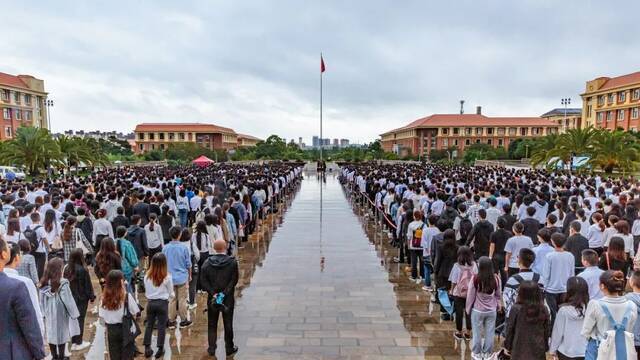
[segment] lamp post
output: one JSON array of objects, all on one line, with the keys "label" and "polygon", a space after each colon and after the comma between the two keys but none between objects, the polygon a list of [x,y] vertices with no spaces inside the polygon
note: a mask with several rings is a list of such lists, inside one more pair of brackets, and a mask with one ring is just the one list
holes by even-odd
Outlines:
[{"label": "lamp post", "polygon": [[567,129],[567,106],[570,105],[571,101],[571,98],[562,98],[561,101],[561,103],[564,107],[564,114],[563,127],[566,132]]},{"label": "lamp post", "polygon": [[49,99],[45,99],[44,103],[47,109],[47,129],[51,132],[50,112],[50,108],[54,106],[54,101]]}]

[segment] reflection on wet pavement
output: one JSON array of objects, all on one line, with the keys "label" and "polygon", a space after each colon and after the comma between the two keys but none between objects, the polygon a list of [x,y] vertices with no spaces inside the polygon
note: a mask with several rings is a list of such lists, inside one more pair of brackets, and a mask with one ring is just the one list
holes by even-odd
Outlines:
[{"label": "reflection on wet pavement", "polygon": [[[430,303],[429,295],[407,277],[402,266],[390,261],[397,252],[388,245],[388,238],[375,223],[364,217],[362,209],[351,205],[336,178],[329,176],[323,183],[313,175],[307,175],[294,199],[289,199],[279,215],[267,220],[259,233],[250,240],[240,252],[240,277],[234,323],[236,344],[240,349],[235,359],[462,359],[469,358],[467,344],[454,341],[452,322],[440,322],[438,306]],[[202,293],[198,298],[198,307],[191,312],[193,327],[167,332],[167,342],[172,353],[166,359],[206,359],[207,333],[205,306],[206,298]],[[86,356],[90,359],[102,358],[104,351],[104,336],[98,336]],[[217,358],[224,359],[222,327],[220,322]],[[105,331],[98,325],[97,330],[89,326],[91,335]],[[95,315],[88,314],[88,323],[95,321]]]}]

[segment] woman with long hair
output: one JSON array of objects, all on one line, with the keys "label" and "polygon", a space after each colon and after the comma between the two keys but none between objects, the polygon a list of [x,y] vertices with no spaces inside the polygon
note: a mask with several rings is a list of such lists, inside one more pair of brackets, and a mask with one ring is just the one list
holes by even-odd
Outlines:
[{"label": "woman with long hair", "polygon": [[604,270],[617,270],[623,272],[623,274],[627,275],[629,268],[629,264],[628,257],[625,251],[625,244],[623,239],[617,236],[615,236],[610,239],[609,245],[607,249],[600,258],[599,263],[599,267]]},{"label": "woman with long hair", "polygon": [[124,275],[120,270],[112,270],[106,275],[104,288],[102,292],[101,303],[99,309],[99,318],[103,320],[106,325],[109,356],[110,360],[130,360],[134,358],[136,350],[135,346],[135,342],[129,342],[125,347],[122,322],[124,314],[124,310],[125,304],[130,313],[135,316],[139,313],[139,308],[134,298],[125,288]]},{"label": "woman with long hair", "polygon": [[68,216],[65,222],[64,227],[62,231],[61,237],[63,245],[63,254],[65,263],[69,261],[69,257],[72,250],[76,249],[79,240],[83,244],[89,254],[93,252],[93,247],[86,238],[80,228],[76,227],[77,222],[75,217],[71,216]]},{"label": "woman with long hair", "polygon": [[105,238],[114,238],[114,232],[113,227],[110,221],[105,218],[107,213],[106,209],[99,209],[96,213],[96,219],[93,225],[93,237],[92,241],[96,249],[101,249],[101,241]]},{"label": "woman with long hair", "polygon": [[53,359],[65,359],[65,344],[71,340],[70,327],[71,321],[76,321],[79,317],[79,313],[71,291],[69,281],[63,277],[63,268],[64,264],[62,258],[54,258],[48,261],[42,278],[40,281],[40,297],[41,307],[45,322],[45,327],[50,350]]},{"label": "woman with long hair", "polygon": [[526,360],[543,360],[547,358],[545,354],[548,349],[548,339],[550,335],[550,316],[544,304],[542,289],[540,287],[537,282],[529,280],[521,283],[518,289],[518,296],[515,304],[511,307],[507,321],[504,348],[510,352],[511,359]]},{"label": "woman with long hair", "polygon": [[96,264],[94,270],[102,288],[104,285],[105,279],[108,273],[112,270],[122,270],[122,259],[116,248],[114,240],[110,238],[104,238],[101,243],[101,247],[96,256]]},{"label": "woman with long hair", "polygon": [[63,245],[61,241],[61,232],[60,227],[56,219],[56,212],[52,209],[50,209],[45,212],[43,224],[43,228],[45,231],[47,243],[50,245],[51,249],[49,256],[50,258],[55,257],[63,257]]},{"label": "woman with long hair", "polygon": [[172,216],[171,211],[169,206],[165,205],[161,209],[161,214],[158,218],[158,223],[161,229],[163,238],[163,244],[166,244],[172,240],[169,234],[169,229],[176,224],[174,216]]},{"label": "woman with long hair", "polygon": [[144,230],[146,235],[147,243],[149,251],[149,258],[151,258],[157,253],[161,252],[164,241],[162,229],[157,223],[157,217],[156,213],[150,213],[149,218],[149,222],[144,226]]},{"label": "woman with long hair", "polygon": [[478,358],[493,352],[495,325],[497,312],[501,307],[502,288],[500,277],[494,272],[492,260],[484,255],[478,261],[478,273],[474,275],[468,289],[466,300],[466,312],[471,315],[471,320],[473,332],[472,343],[472,355]]},{"label": "woman with long hair", "polygon": [[[451,283],[452,287],[450,292],[453,297],[456,325],[456,331],[453,336],[460,341],[463,337],[467,340],[471,338],[472,323],[470,314],[465,311],[466,307],[466,298],[471,280],[478,271],[473,255],[472,250],[466,246],[457,247],[457,259],[451,270],[448,279]],[[448,229],[444,232],[453,231],[453,241],[455,246],[455,231]],[[463,316],[466,323],[466,330],[463,334]]]},{"label": "woman with long hair", "polygon": [[6,232],[3,236],[4,240],[10,243],[17,244],[20,240],[25,238],[20,231],[20,220],[16,218],[11,219],[7,220],[7,225]]},{"label": "woman with long hair", "polygon": [[615,270],[608,270],[601,274],[600,279],[600,289],[604,295],[602,299],[592,300],[588,303],[581,332],[582,336],[587,339],[587,345],[585,355],[585,360],[594,360],[598,358],[598,351],[599,341],[606,337],[606,332],[613,329],[613,325],[610,320],[610,317],[619,324],[623,322],[623,319],[627,319],[625,331],[633,332],[634,326],[637,319],[637,310],[635,304],[623,296],[625,288],[625,273]]},{"label": "woman with long hair", "polygon": [[153,329],[157,322],[158,335],[157,336],[157,350],[155,356],[156,359],[161,358],[164,354],[165,332],[168,319],[168,310],[169,298],[174,296],[172,277],[168,272],[166,256],[162,253],[157,253],[151,259],[149,268],[144,279],[145,289],[145,294],[148,300],[146,311],[147,313],[147,319],[143,344],[145,347],[145,357],[152,357],[151,340]]},{"label": "woman with long hair", "polygon": [[584,359],[584,357],[587,341],[580,333],[584,321],[584,317],[589,299],[589,292],[588,285],[585,279],[581,277],[570,277],[567,282],[567,290],[565,299],[565,303],[561,305],[557,313],[553,328],[550,347],[550,352],[555,354],[561,360],[567,360]]},{"label": "woman with long hair", "polygon": [[21,261],[16,269],[19,275],[26,277],[32,280],[35,286],[37,286],[39,282],[36,263],[34,256],[31,253],[32,250],[29,242],[27,239],[23,239],[18,242],[21,253]]},{"label": "woman with long hair", "polygon": [[593,224],[589,226],[587,234],[587,238],[589,243],[589,248],[590,248],[597,252],[599,256],[603,254],[604,248],[604,232],[606,228],[605,223],[604,225],[603,217],[600,213],[594,212],[592,218]]},{"label": "woman with long hair", "polygon": [[90,275],[84,262],[84,256],[83,251],[79,248],[75,248],[70,252],[67,264],[64,269],[64,278],[69,281],[72,295],[79,312],[79,318],[78,318],[80,333],[72,337],[71,342],[71,351],[81,351],[90,345],[90,343],[83,341],[84,328],[84,324],[89,302],[93,302],[96,298],[91,281]]}]

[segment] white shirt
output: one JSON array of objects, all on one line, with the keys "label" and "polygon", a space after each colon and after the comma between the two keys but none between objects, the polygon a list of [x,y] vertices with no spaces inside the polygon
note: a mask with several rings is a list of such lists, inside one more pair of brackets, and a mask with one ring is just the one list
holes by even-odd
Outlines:
[{"label": "white shirt", "polygon": [[[105,324],[115,324],[122,323],[122,321],[124,310],[124,302],[118,309],[114,310],[108,310],[102,307],[102,305],[99,306],[99,317],[104,320]],[[132,315],[136,315],[139,311],[139,308],[134,298],[131,294],[127,293],[128,299],[128,305],[129,311]]]},{"label": "white shirt", "polygon": [[144,229],[146,236],[148,247],[150,249],[155,249],[163,246],[164,242],[162,230],[159,224],[154,224],[153,232],[150,228],[150,223],[146,225],[145,224]]},{"label": "white shirt", "polygon": [[145,291],[145,295],[148,300],[154,300],[158,299],[163,300],[167,300],[175,296],[173,287],[172,278],[170,274],[168,274],[160,285],[161,286],[156,287],[151,279],[149,279],[146,275],[144,279]]},{"label": "white shirt", "polygon": [[17,270],[11,268],[5,267],[3,272],[9,277],[18,280],[25,284],[29,293],[29,296],[35,311],[39,326],[44,337],[45,330],[44,325],[43,316],[40,307],[39,302],[38,293],[32,280],[26,277],[22,276],[18,274]]}]

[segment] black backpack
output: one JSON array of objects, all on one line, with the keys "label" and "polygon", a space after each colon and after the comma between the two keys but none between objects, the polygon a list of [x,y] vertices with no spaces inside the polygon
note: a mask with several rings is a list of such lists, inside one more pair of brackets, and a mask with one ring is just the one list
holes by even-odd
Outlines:
[{"label": "black backpack", "polygon": [[461,238],[461,242],[466,242],[469,235],[473,227],[473,225],[471,221],[468,216],[465,217],[459,216],[460,220],[459,226],[459,230]]},{"label": "black backpack", "polygon": [[24,235],[27,240],[29,241],[31,248],[32,252],[35,252],[38,248],[40,244],[40,239],[38,239],[37,230],[43,226],[39,225],[38,225],[33,228],[33,229],[29,227],[24,231]]}]

